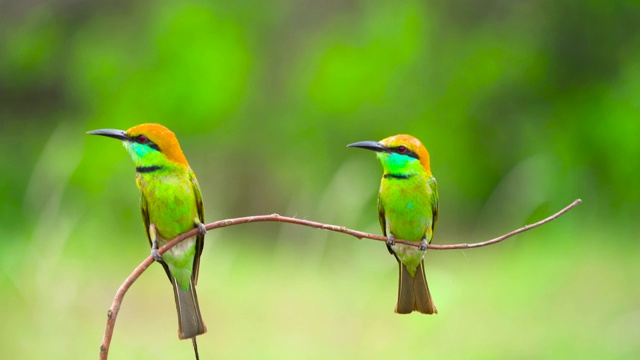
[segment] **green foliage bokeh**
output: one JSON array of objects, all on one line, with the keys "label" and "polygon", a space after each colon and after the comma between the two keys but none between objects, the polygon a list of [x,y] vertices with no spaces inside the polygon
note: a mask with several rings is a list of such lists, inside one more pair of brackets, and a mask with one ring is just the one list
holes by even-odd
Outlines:
[{"label": "green foliage bokeh", "polygon": [[[149,252],[142,228],[131,160],[116,141],[86,136],[85,131],[101,128],[126,128],[144,122],[160,122],[175,131],[202,187],[207,221],[274,212],[378,233],[375,199],[381,168],[372,154],[344,147],[349,143],[407,132],[421,139],[431,153],[432,170],[440,185],[441,213],[434,243],[479,242],[547,216],[580,197],[585,203],[557,221],[502,244],[483,249],[427,253],[427,274],[439,316],[395,316],[396,265],[382,244],[290,225],[251,224],[210,232],[205,248],[198,291],[209,333],[199,338],[202,358],[474,358],[633,358],[639,356],[640,186],[640,4],[632,1],[411,1],[274,2],[166,1],[152,2],[0,2],[0,299],[3,306],[0,358],[89,358],[97,355],[107,309],[118,285]],[[154,266],[136,283],[124,302],[110,353],[113,359],[190,358],[190,343],[177,341],[173,299],[164,275]]]}]

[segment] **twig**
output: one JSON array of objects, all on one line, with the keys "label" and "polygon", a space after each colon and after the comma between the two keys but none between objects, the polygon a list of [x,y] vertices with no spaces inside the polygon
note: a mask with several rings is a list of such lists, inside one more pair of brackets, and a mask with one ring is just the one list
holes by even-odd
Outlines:
[{"label": "twig", "polygon": [[[349,229],[343,226],[338,226],[312,221],[281,216],[277,214],[271,214],[222,220],[207,224],[205,229],[210,230],[236,225],[255,222],[281,222],[295,224],[342,233],[353,236],[359,239],[365,238],[373,240],[386,241],[387,237]],[[154,262],[153,257],[149,256],[138,266],[119,288],[111,306],[108,311],[106,329],[100,349],[100,360],[106,360],[118,313],[124,296],[130,287],[145,270]],[[582,202],[581,199],[577,199],[557,213],[537,222],[518,229],[496,238],[479,243],[442,245],[428,244],[428,249],[439,250],[468,249],[482,247],[495,244],[513,236],[554,220]],[[195,235],[199,231],[195,228],[176,237],[160,248],[157,253],[162,254],[182,241]],[[396,239],[396,243],[419,247],[419,242],[414,242]]]}]

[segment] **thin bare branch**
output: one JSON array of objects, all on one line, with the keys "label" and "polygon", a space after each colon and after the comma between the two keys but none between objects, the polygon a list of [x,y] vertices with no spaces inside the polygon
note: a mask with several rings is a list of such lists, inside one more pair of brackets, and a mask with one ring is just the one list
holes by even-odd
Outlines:
[{"label": "thin bare branch", "polygon": [[[222,220],[207,224],[205,229],[210,230],[236,225],[255,222],[281,222],[294,224],[342,233],[361,239],[365,238],[373,240],[386,241],[386,237],[350,229],[343,226],[331,225],[313,221],[281,216],[277,214],[270,214]],[[154,261],[151,255],[138,266],[119,288],[111,306],[108,311],[106,329],[100,349],[100,360],[107,360],[108,353],[118,313],[124,296],[130,287],[137,279]],[[577,199],[560,211],[540,221],[525,226],[496,238],[479,243],[442,245],[428,244],[428,249],[439,250],[470,249],[492,245],[511,237],[549,222],[559,217],[581,203],[581,199]],[[157,250],[161,255],[182,241],[197,234],[196,228],[180,235]],[[396,239],[396,243],[419,247],[419,242],[414,242]]]}]

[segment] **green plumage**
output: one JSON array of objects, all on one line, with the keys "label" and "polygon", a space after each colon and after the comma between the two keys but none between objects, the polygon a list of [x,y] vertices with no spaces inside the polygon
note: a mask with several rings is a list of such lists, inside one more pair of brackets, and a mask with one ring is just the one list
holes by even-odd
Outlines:
[{"label": "green plumage", "polygon": [[[429,174],[418,160],[405,155],[391,153],[378,152],[378,156],[383,164],[384,172],[380,187],[378,201],[378,209],[379,219],[383,233],[387,236],[391,235],[395,238],[418,242],[425,241],[430,244],[438,215],[438,194],[437,183],[434,177]],[[414,310],[427,314],[438,313],[431,297],[424,272],[424,252],[416,247],[399,244],[388,246],[389,252],[395,256],[399,263],[399,281],[398,300],[395,311],[404,314],[413,312]]]},{"label": "green plumage", "polygon": [[[405,314],[415,311],[427,314],[435,314],[437,310],[431,298],[424,271],[424,256],[427,244],[431,242],[438,216],[438,194],[437,183],[430,171],[429,153],[419,141],[410,135],[396,135],[377,142],[365,141],[350,144],[349,147],[357,147],[375,151],[383,167],[383,173],[378,196],[378,214],[383,234],[388,237],[387,246],[390,253],[394,255],[399,265],[399,278],[398,299],[395,312]],[[400,239],[420,243],[420,247],[396,243],[394,239]]]},{"label": "green plumage", "polygon": [[[140,205],[145,228],[150,244],[156,241],[159,248],[175,237],[194,228],[204,222],[203,203],[197,179],[189,167],[170,160],[160,152],[141,144],[133,142],[125,144],[133,158],[137,169],[152,169],[152,171],[137,171],[135,179],[141,195]],[[179,338],[192,338],[205,332],[206,328],[201,317],[195,288],[199,269],[199,261],[204,243],[204,234],[199,234],[194,238],[186,239],[163,254],[161,262],[173,286],[179,322]]]},{"label": "green plumage", "polygon": [[[418,242],[424,239],[430,244],[437,219],[437,206],[438,198],[436,179],[422,171],[409,175],[403,175],[409,177],[382,177],[378,200],[378,209],[380,224],[386,237],[390,232],[395,238]],[[425,253],[416,248],[397,245],[396,255],[407,267],[410,274],[413,276]]]},{"label": "green plumage", "polygon": [[[149,232],[150,224],[154,224],[158,231],[157,237],[158,245],[161,246],[178,235],[194,228],[194,219],[202,220],[204,216],[200,191],[195,177],[190,169],[164,167],[151,173],[138,173],[135,178],[141,193],[141,212],[150,243],[152,239]],[[181,289],[186,292],[189,288],[191,278],[197,276],[200,255],[202,250],[203,237],[199,235],[195,238],[191,238],[184,241],[171,249],[163,255],[163,260],[168,265],[170,275],[175,277]]]},{"label": "green plumage", "polygon": [[[136,169],[136,182],[140,192],[140,206],[145,229],[154,257],[163,267],[173,287],[179,323],[179,335],[181,339],[192,338],[197,357],[195,337],[207,331],[200,313],[195,287],[197,282],[200,257],[203,249],[205,232],[202,196],[195,176],[190,168],[175,136],[170,130],[160,124],[142,124],[131,128],[126,131],[110,129],[93,130],[89,134],[106,136],[121,140],[133,159]],[[157,249],[175,237],[194,228],[198,228],[198,234],[171,248],[161,256],[157,253]]]}]

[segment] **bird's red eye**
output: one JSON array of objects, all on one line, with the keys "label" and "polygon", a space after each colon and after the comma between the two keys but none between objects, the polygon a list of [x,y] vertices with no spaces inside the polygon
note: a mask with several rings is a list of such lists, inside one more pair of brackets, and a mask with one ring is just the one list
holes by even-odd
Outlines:
[{"label": "bird's red eye", "polygon": [[148,140],[146,136],[144,135],[140,135],[137,137],[137,141],[142,144],[146,143]]},{"label": "bird's red eye", "polygon": [[406,147],[401,145],[397,149],[398,153],[402,154],[405,153],[406,153],[407,149]]}]

